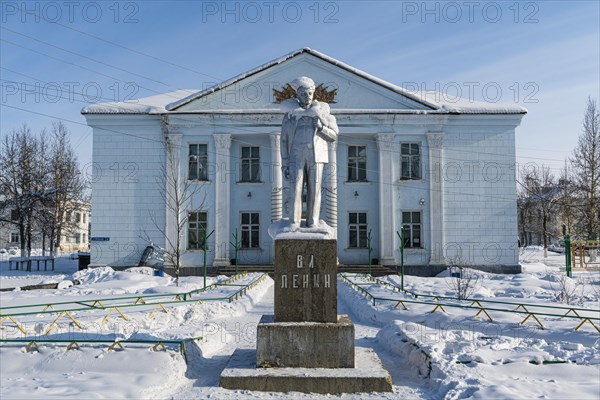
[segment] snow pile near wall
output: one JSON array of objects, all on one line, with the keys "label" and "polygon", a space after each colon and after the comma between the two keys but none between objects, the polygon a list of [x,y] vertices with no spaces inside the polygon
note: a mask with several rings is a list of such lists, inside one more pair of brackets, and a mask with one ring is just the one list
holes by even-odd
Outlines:
[{"label": "snow pile near wall", "polygon": [[72,278],[77,281],[84,285],[99,282],[109,281],[113,279],[116,271],[109,267],[99,267],[97,268],[88,268],[74,273]]}]

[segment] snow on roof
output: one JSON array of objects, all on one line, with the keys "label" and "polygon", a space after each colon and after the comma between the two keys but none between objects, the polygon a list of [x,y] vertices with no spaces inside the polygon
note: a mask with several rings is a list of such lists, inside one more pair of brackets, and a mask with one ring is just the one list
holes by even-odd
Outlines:
[{"label": "snow on roof", "polygon": [[134,99],[122,102],[112,102],[91,104],[83,108],[81,114],[162,114],[167,112],[165,106],[171,102],[187,97],[192,93],[197,93],[198,89],[183,89],[175,91],[137,99]]},{"label": "snow on roof", "polygon": [[449,96],[449,95],[434,91],[423,91],[419,92],[414,92],[416,96],[436,105],[439,111],[454,114],[524,114],[528,112],[527,109],[516,104],[497,103],[477,101],[470,99]]},{"label": "snow on roof", "polygon": [[[523,114],[528,112],[526,108],[513,104],[488,103],[459,98],[454,99],[434,91],[412,92],[376,77],[315,50],[305,47],[278,58],[216,85],[204,90],[182,90],[125,102],[98,103],[83,108],[82,114],[114,114],[118,113],[131,114],[158,114],[167,113],[176,109],[197,99],[225,88],[243,79],[284,62],[303,53],[308,53],[323,60],[397,93],[421,104],[436,113],[465,114]],[[415,113],[428,113],[429,110],[409,110]],[[405,112],[408,110],[394,110],[398,112]]]}]

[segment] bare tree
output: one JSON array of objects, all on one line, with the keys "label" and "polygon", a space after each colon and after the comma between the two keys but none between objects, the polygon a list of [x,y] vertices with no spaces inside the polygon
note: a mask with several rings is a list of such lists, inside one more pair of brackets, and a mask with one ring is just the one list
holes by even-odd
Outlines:
[{"label": "bare tree", "polygon": [[556,280],[554,284],[550,281],[550,286],[553,299],[558,302],[565,303],[569,305],[583,305],[585,293],[586,280],[577,280],[570,278],[563,274],[555,274]]},{"label": "bare tree", "polygon": [[0,185],[3,198],[3,204],[2,223],[15,225],[19,231],[20,247],[22,256],[29,256],[31,252],[31,243],[32,237],[34,209],[39,198],[36,193],[35,174],[35,157],[39,143],[37,139],[32,133],[30,128],[24,124],[21,128],[12,131],[4,136],[0,150]]},{"label": "bare tree", "polygon": [[459,257],[450,260],[450,269],[451,275],[449,285],[450,289],[456,294],[458,298],[462,300],[470,298],[480,285],[480,276],[476,271],[471,268]]},{"label": "bare tree", "polygon": [[579,137],[578,143],[570,159],[571,164],[573,171],[573,180],[582,203],[578,209],[581,215],[579,227],[579,231],[588,239],[596,239],[600,233],[599,209],[600,187],[600,111],[596,101],[588,98],[586,111],[584,116],[582,133]]},{"label": "bare tree", "polygon": [[87,201],[85,197],[86,183],[82,176],[75,153],[70,143],[68,128],[61,122],[55,122],[52,126],[52,144],[48,164],[50,193],[47,197],[46,207],[47,227],[50,238],[50,247],[54,253],[56,246],[60,243],[60,239],[63,234],[72,234],[78,223],[71,217],[76,210],[80,209],[81,203]]},{"label": "bare tree", "polygon": [[527,188],[523,182],[526,182],[522,171],[520,181],[521,185],[518,190],[517,195],[518,221],[520,236],[522,241],[521,245],[524,247],[530,245],[529,233],[532,229],[532,223],[533,203],[529,195]]},{"label": "bare tree", "polygon": [[550,236],[557,236],[556,226],[554,225],[556,209],[560,198],[560,189],[557,184],[554,176],[548,167],[541,165],[541,166],[528,169],[522,172],[521,181],[522,188],[524,189],[522,202],[527,205],[528,217],[528,221],[533,222],[534,226],[542,238],[544,250],[544,257],[547,257],[548,240]]},{"label": "bare tree", "polygon": [[557,206],[557,210],[563,229],[563,235],[567,234],[571,235],[576,219],[576,209],[577,199],[574,193],[575,192],[571,174],[566,163],[558,182],[560,192]]},{"label": "bare tree", "polygon": [[[54,123],[50,140],[45,130],[35,136],[26,124],[3,137],[0,147],[0,214],[0,223],[13,225],[19,230],[21,254],[30,256],[33,241],[40,234],[44,249],[46,237],[54,238],[54,228],[63,224],[64,213],[56,212],[67,204],[72,204],[73,200],[81,198],[85,187],[78,168],[76,155],[70,146],[66,127],[61,123]],[[60,241],[60,231],[56,239]]]},{"label": "bare tree", "polygon": [[[201,186],[193,183],[189,180],[181,176],[179,162],[179,145],[173,142],[169,136],[165,134],[165,152],[166,158],[165,163],[162,167],[160,175],[157,180],[158,190],[166,206],[165,224],[160,223],[154,214],[149,215],[155,228],[165,240],[165,249],[162,249],[164,260],[175,268],[176,283],[178,287],[183,254],[186,241],[184,236],[186,232],[190,213],[197,212],[202,209],[205,198],[198,199],[201,190]],[[203,238],[197,238],[198,241],[203,241]],[[147,232],[144,236],[149,239]],[[169,220],[174,222],[169,224]]]}]

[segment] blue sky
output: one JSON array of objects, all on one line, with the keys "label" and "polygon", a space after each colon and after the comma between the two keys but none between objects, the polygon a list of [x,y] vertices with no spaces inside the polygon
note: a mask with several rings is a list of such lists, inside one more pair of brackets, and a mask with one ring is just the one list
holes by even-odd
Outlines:
[{"label": "blue sky", "polygon": [[[520,104],[530,111],[517,131],[518,164],[531,163],[550,165],[557,174],[577,142],[587,97],[600,98],[600,1],[459,1],[455,2],[389,1],[260,1],[254,2],[138,1],[27,2],[2,0],[0,12],[0,89],[0,135],[26,122],[36,130],[50,125],[53,119],[63,119],[71,131],[82,165],[91,162],[91,128],[86,126],[80,110],[89,100],[106,101],[145,96],[185,88],[200,88],[233,76],[302,47],[310,47],[397,85],[443,90],[446,94]],[[61,89],[62,99],[56,96],[56,87]]]}]

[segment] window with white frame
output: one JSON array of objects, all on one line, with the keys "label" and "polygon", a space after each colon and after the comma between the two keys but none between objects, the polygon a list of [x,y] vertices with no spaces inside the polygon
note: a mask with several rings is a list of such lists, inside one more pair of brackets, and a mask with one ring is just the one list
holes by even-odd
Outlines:
[{"label": "window with white frame", "polygon": [[261,178],[260,161],[260,148],[257,146],[241,146],[241,182],[259,182]]},{"label": "window with white frame", "polygon": [[208,164],[208,153],[207,144],[189,144],[188,165],[188,180],[201,181],[208,181],[208,174],[207,170]]},{"label": "window with white frame", "polygon": [[83,212],[82,218],[82,222],[85,223],[86,223],[87,215],[84,213]]},{"label": "window with white frame", "polygon": [[79,233],[75,233],[75,243],[80,244],[81,242],[81,234]]},{"label": "window with white frame", "polygon": [[349,232],[349,248],[368,248],[367,231],[368,227],[367,222],[367,212],[349,212],[348,226]]},{"label": "window with white frame", "polygon": [[203,250],[207,226],[207,212],[190,212],[188,215],[188,250]]},{"label": "window with white frame", "polygon": [[259,213],[255,212],[241,212],[241,249],[255,249],[260,248],[260,218]]},{"label": "window with white frame", "polygon": [[366,169],[367,157],[367,150],[366,146],[358,146],[352,145],[348,147],[348,181],[366,181],[367,179]]},{"label": "window with white frame", "polygon": [[417,180],[421,179],[421,168],[420,145],[419,143],[401,143],[401,180]]},{"label": "window with white frame", "polygon": [[422,220],[420,211],[409,211],[407,212],[402,212],[402,221],[404,241],[404,248],[422,248],[422,225],[421,220]]},{"label": "window with white frame", "polygon": [[75,216],[75,222],[77,223],[81,223],[81,213],[76,213]]},{"label": "window with white frame", "polygon": [[20,242],[19,237],[19,233],[17,232],[11,232],[10,235],[10,243],[16,243]]}]

